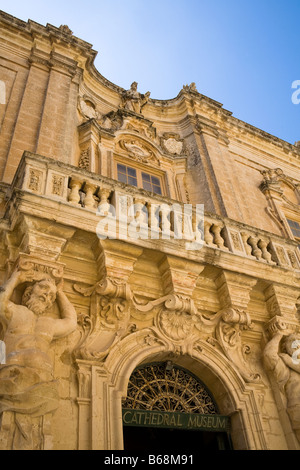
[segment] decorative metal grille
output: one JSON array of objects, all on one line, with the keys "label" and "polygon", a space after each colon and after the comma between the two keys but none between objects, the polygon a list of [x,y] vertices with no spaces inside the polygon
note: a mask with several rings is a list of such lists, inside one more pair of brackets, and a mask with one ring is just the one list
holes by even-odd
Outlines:
[{"label": "decorative metal grille", "polygon": [[202,383],[195,377],[185,370],[175,365],[169,366],[165,363],[152,364],[136,369],[131,376],[129,381],[127,398],[123,400],[123,408],[176,412],[203,414],[219,414],[213,399],[208,391]]}]

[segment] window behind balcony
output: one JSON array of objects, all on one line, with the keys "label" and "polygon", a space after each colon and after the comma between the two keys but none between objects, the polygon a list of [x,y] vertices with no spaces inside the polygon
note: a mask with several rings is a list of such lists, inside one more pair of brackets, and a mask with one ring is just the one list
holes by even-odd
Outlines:
[{"label": "window behind balcony", "polygon": [[137,178],[137,174],[136,169],[126,166],[122,164],[117,164],[118,177],[118,181],[134,186],[138,187]]},{"label": "window behind balcony", "polygon": [[287,219],[287,221],[294,237],[296,241],[298,241],[298,246],[300,249],[300,223],[296,221],[289,219]]},{"label": "window behind balcony", "polygon": [[129,166],[122,163],[117,163],[117,177],[118,181],[137,187],[142,188],[148,191],[152,192],[156,194],[162,195],[162,178],[158,175],[153,174],[139,168],[134,168]]}]

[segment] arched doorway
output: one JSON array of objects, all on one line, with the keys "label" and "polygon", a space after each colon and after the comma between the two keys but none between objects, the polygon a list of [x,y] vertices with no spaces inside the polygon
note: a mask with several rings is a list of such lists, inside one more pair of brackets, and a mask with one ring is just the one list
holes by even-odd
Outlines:
[{"label": "arched doorway", "polygon": [[217,405],[212,395],[205,385],[193,374],[182,367],[167,361],[147,364],[137,368],[132,374],[129,381],[127,395],[122,404],[123,410],[123,424],[124,450],[149,451],[157,452],[162,451],[184,451],[221,450],[232,449],[230,434],[230,421],[228,417],[220,415]]}]

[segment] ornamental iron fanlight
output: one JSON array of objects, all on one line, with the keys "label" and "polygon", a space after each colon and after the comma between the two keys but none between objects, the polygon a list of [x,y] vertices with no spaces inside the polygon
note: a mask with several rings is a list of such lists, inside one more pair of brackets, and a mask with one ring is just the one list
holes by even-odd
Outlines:
[{"label": "ornamental iron fanlight", "polygon": [[170,412],[178,412],[198,414],[218,414],[218,410],[213,398],[208,390],[200,380],[188,371],[174,364],[169,362],[165,363],[155,363],[140,367],[134,371],[129,380],[127,397],[122,401],[123,408]]}]

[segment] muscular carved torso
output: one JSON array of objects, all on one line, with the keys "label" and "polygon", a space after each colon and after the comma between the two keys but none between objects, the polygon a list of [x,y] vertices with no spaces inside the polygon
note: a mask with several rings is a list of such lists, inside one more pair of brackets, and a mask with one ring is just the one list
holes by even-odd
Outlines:
[{"label": "muscular carved torso", "polygon": [[296,406],[296,405],[300,406],[300,386],[299,373],[295,371],[291,370],[290,371],[290,377],[286,385],[286,391],[288,399],[288,406]]},{"label": "muscular carved torso", "polygon": [[48,354],[49,346],[54,337],[55,327],[55,320],[49,317],[37,316],[26,307],[17,305],[10,303],[7,310],[10,320],[8,323],[4,338],[6,345],[7,354],[6,365],[11,365],[15,364],[21,366],[29,367],[42,370],[47,374],[51,374],[52,364]]}]

